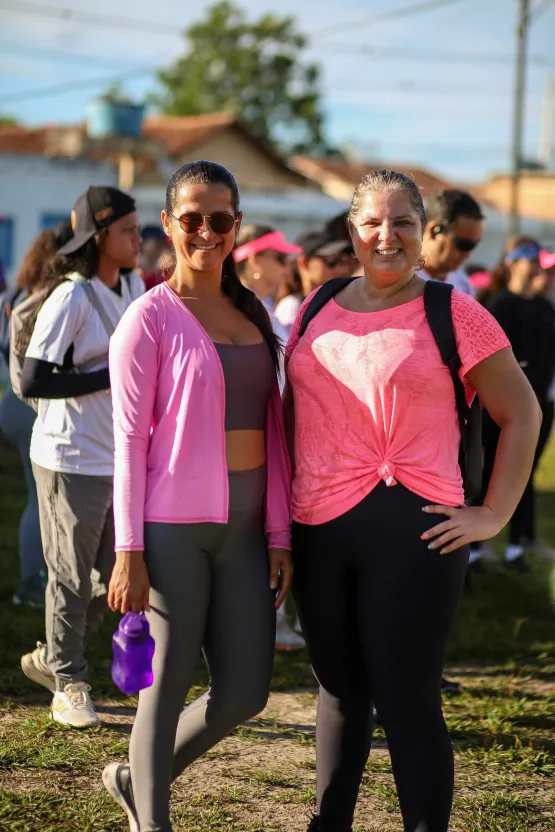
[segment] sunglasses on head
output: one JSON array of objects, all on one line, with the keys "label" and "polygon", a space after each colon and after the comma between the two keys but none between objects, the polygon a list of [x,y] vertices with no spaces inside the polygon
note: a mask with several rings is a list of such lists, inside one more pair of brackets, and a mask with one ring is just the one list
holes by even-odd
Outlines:
[{"label": "sunglasses on head", "polygon": [[474,240],[456,235],[448,229],[440,225],[438,233],[442,233],[450,236],[453,240],[456,249],[462,252],[468,253],[475,249],[480,240]]},{"label": "sunglasses on head", "polygon": [[228,212],[215,212],[210,215],[203,215],[199,212],[189,212],[178,217],[172,214],[169,215],[179,222],[180,226],[185,233],[196,233],[202,228],[205,220],[212,230],[218,234],[225,234],[230,232],[237,221],[237,218]]}]

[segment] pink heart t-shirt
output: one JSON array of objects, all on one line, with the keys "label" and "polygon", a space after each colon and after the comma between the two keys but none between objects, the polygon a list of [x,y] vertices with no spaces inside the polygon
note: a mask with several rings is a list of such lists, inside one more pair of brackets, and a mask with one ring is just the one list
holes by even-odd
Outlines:
[{"label": "pink heart t-shirt", "polygon": [[[391,488],[399,483],[433,503],[457,506],[465,502],[458,460],[460,436],[451,375],[442,360],[426,318],[423,296],[391,309],[371,313],[346,311],[333,299],[313,318],[302,338],[297,337],[308,297],[298,314],[286,351],[287,373],[295,399],[295,474],[293,484],[293,519],[311,526],[330,521],[354,507],[382,481]],[[469,402],[475,394],[464,377],[477,364],[502,348],[510,348],[510,343],[495,319],[475,300],[455,290],[452,294],[452,314],[458,349],[462,364],[460,375],[466,385]]]}]

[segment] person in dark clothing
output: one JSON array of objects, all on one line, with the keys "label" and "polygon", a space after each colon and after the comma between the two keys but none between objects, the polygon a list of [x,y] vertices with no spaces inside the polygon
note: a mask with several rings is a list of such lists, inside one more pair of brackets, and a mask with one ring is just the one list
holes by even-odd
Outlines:
[{"label": "person in dark clothing", "polygon": [[[505,261],[508,284],[487,299],[487,309],[494,316],[505,332],[511,344],[516,358],[534,390],[542,411],[543,418],[532,471],[522,497],[509,524],[509,540],[505,552],[505,562],[514,568],[524,571],[528,568],[525,559],[526,550],[537,546],[537,535],[535,509],[534,476],[551,431],[553,415],[549,400],[549,393],[555,370],[555,310],[552,304],[541,294],[534,291],[535,282],[542,271],[540,260],[540,246],[533,240],[528,239],[507,254]],[[500,430],[488,413],[483,411],[483,434],[484,464],[482,492],[476,503],[481,504],[490,482]],[[478,544],[472,547],[472,560],[479,559],[481,549]]]}]

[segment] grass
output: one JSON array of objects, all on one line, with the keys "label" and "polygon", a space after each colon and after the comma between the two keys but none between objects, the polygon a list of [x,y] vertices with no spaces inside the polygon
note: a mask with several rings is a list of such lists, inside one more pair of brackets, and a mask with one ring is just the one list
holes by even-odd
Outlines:
[{"label": "grass", "polygon": [[[449,653],[450,675],[464,683],[463,696],[445,701],[445,715],[456,750],[457,788],[451,829],[459,832],[546,832],[555,828],[554,776],[555,766],[555,569],[538,560],[529,576],[507,574],[500,562],[492,562],[467,591]],[[17,576],[17,522],[26,495],[18,459],[12,448],[0,440],[0,630],[3,636],[0,657],[0,830],[6,832],[122,832],[127,828],[122,814],[100,787],[100,775],[106,761],[127,757],[129,724],[135,702],[116,692],[110,680],[110,638],[117,620],[110,614],[89,648],[95,699],[102,700],[101,711],[116,714],[115,721],[83,733],[71,732],[48,721],[48,693],[30,683],[19,670],[19,658],[43,637],[43,614],[38,611],[14,608],[10,603]],[[264,715],[241,727],[188,771],[173,790],[172,816],[176,832],[277,832],[305,830],[315,794],[314,732],[315,684],[304,653],[276,656],[272,701]],[[400,832],[399,809],[383,733],[376,730],[376,742],[363,779],[355,832]],[[540,472],[539,516],[541,537],[555,547],[555,444],[553,440]],[[206,670],[200,665],[191,698],[207,685]],[[503,547],[503,536],[495,544],[498,551]]]}]

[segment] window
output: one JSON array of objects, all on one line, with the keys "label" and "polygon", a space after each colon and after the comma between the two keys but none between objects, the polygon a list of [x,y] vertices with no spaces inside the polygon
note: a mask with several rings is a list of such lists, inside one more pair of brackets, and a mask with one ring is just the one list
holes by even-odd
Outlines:
[{"label": "window", "polygon": [[41,215],[41,230],[47,230],[52,228],[62,222],[71,219],[67,213],[51,212],[46,212]]},{"label": "window", "polygon": [[4,269],[8,269],[12,267],[13,253],[14,219],[12,218],[4,216],[0,216],[0,262]]}]

